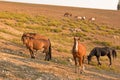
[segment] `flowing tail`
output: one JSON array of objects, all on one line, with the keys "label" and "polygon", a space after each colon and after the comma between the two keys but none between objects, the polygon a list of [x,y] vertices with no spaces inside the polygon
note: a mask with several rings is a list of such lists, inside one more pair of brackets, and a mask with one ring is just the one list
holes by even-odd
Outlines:
[{"label": "flowing tail", "polygon": [[112,54],[114,60],[117,56],[117,53],[115,49],[112,49]]},{"label": "flowing tail", "polygon": [[51,43],[49,39],[48,39],[50,44],[49,49],[48,56],[49,54],[49,59],[51,60],[52,59],[52,55],[50,54],[52,54]]}]

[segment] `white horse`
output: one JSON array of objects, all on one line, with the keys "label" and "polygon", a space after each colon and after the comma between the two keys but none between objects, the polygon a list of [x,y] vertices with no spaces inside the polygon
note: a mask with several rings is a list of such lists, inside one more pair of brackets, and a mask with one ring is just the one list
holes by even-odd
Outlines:
[{"label": "white horse", "polygon": [[85,20],[87,18],[85,16],[81,17],[83,16],[75,16],[76,20]]},{"label": "white horse", "polygon": [[92,17],[88,20],[91,21],[95,21],[97,19],[94,17]]}]

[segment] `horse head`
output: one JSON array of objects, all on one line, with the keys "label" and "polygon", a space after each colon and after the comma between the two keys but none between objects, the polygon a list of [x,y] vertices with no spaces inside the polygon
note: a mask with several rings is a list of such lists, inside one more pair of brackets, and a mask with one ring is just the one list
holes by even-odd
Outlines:
[{"label": "horse head", "polygon": [[88,63],[88,65],[91,61],[92,56],[94,56],[96,52],[97,47],[95,47],[95,48],[91,50],[91,51],[87,57]]},{"label": "horse head", "polygon": [[34,37],[29,36],[31,35],[23,34],[21,38],[21,39],[23,42],[23,44],[27,44],[29,41],[30,40]]},{"label": "horse head", "polygon": [[80,40],[80,37],[74,37],[74,41],[76,41]]},{"label": "horse head", "polygon": [[91,56],[89,55],[87,56],[88,64],[91,62]]}]

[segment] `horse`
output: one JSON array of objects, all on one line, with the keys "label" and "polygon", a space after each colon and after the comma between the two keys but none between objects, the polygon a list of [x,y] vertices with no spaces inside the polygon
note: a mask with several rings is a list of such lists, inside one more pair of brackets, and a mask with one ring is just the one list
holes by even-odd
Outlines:
[{"label": "horse", "polygon": [[75,19],[78,20],[85,20],[87,18],[84,16],[75,16]]},{"label": "horse", "polygon": [[[74,37],[74,43],[72,51],[72,53],[75,63],[75,72],[77,73],[78,70],[78,73],[80,68],[80,73],[84,72],[85,67],[84,66],[84,60],[86,53],[86,47],[82,44],[81,44],[79,40],[81,39],[78,37]],[[78,59],[78,60],[77,61],[77,59]],[[78,63],[79,63],[79,64],[78,65]]]},{"label": "horse", "polygon": [[70,16],[71,18],[72,14],[67,12],[64,14],[64,17],[69,17]]},{"label": "horse", "polygon": [[92,17],[88,20],[91,21],[95,21],[97,19],[94,17]]},{"label": "horse", "polygon": [[31,57],[31,58],[35,59],[35,56],[33,51],[35,50],[38,51],[36,50],[40,50],[44,49],[43,52],[44,53],[46,53],[45,60],[49,61],[50,59],[51,61],[51,43],[49,39],[45,39],[47,38],[43,36],[38,35],[40,34],[32,33],[24,33],[21,38],[22,42],[23,40],[23,45],[24,43],[29,50]]},{"label": "horse", "polygon": [[97,47],[93,48],[87,58],[88,60],[88,65],[89,63],[90,62],[92,57],[95,56],[96,56],[98,63],[98,65],[101,65],[100,60],[99,61],[100,56],[107,56],[108,57],[110,62],[109,66],[113,65],[112,64],[111,57],[112,55],[113,59],[117,57],[117,53],[115,49],[107,47]]},{"label": "horse", "polygon": [[120,0],[119,0],[117,6],[117,10],[120,10]]}]

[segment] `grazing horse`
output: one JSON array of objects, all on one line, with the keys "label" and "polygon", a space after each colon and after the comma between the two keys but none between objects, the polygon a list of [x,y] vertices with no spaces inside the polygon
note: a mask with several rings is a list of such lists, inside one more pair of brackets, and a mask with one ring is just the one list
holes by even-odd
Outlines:
[{"label": "grazing horse", "polygon": [[[86,54],[86,49],[84,45],[83,45],[79,42],[80,38],[78,37],[74,37],[74,43],[72,51],[73,56],[75,63],[75,72],[79,72],[79,68],[80,69],[80,73],[82,73],[84,70],[85,69],[83,63],[84,63],[84,59]],[[79,61],[79,66],[78,64]],[[78,59],[78,60],[77,61],[77,59]],[[77,67],[77,65],[78,65],[78,66]]]},{"label": "grazing horse", "polygon": [[87,18],[84,16],[75,16],[75,19],[78,20],[85,20]]},{"label": "grazing horse", "polygon": [[93,48],[88,56],[87,60],[88,58],[88,65],[89,63],[90,62],[92,57],[95,56],[96,56],[98,63],[98,65],[101,65],[100,60],[99,61],[100,56],[108,56],[110,63],[109,65],[111,66],[112,65],[111,56],[112,54],[113,58],[113,59],[117,57],[117,54],[115,49],[107,47],[97,47]]},{"label": "grazing horse", "polygon": [[95,21],[97,19],[94,17],[92,17],[88,20],[91,21]]},{"label": "grazing horse", "polygon": [[44,53],[46,53],[45,60],[48,60],[48,62],[51,58],[51,44],[50,40],[45,37],[35,33],[24,33],[22,36],[21,40],[23,41],[23,44],[25,44],[27,48],[28,48],[30,52],[31,58],[35,58],[34,52],[32,51],[37,50],[35,51],[44,49],[43,52]]},{"label": "grazing horse", "polygon": [[63,15],[66,17],[69,17],[70,16],[71,18],[72,14],[67,12]]}]

